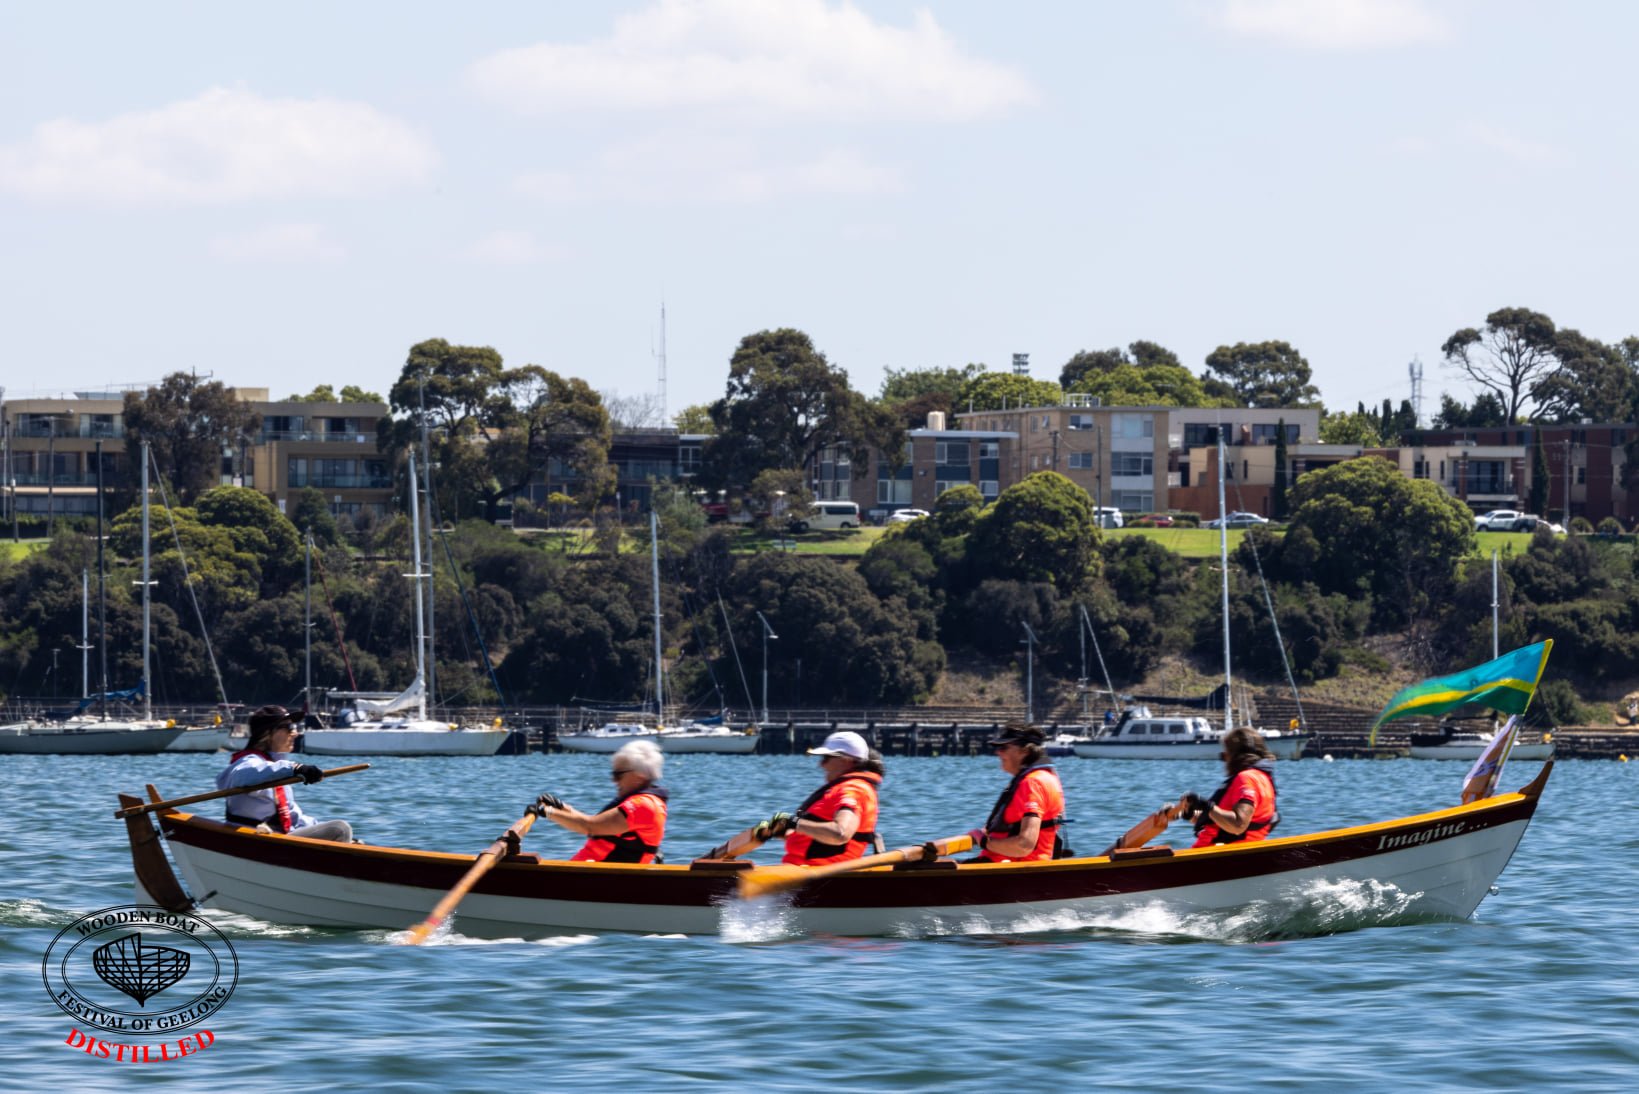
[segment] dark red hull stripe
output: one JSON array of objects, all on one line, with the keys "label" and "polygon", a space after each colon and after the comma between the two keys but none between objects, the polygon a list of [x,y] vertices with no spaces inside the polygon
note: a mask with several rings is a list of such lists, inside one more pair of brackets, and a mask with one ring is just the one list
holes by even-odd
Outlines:
[{"label": "dark red hull stripe", "polygon": [[[1161,891],[1182,886],[1232,881],[1343,863],[1529,819],[1538,803],[1535,796],[1447,815],[1287,841],[1279,840],[1234,846],[1206,854],[1124,861],[1072,860],[1015,866],[844,874],[819,880],[794,892],[795,906],[836,908],[945,907],[1068,900]],[[445,857],[418,852],[256,836],[203,818],[166,815],[160,819],[170,841],[244,861],[338,877],[442,891],[452,888],[472,863],[471,856]],[[520,898],[658,906],[700,907],[720,903],[735,892],[735,873],[660,867],[504,862],[481,878],[474,892]]]}]

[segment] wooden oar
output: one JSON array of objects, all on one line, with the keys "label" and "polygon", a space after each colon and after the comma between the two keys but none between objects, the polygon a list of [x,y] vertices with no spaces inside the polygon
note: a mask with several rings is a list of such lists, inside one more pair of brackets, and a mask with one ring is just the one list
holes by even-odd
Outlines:
[{"label": "wooden oar", "polygon": [[1141,847],[1164,831],[1171,821],[1182,815],[1178,802],[1164,806],[1134,826],[1100,855],[1106,856],[1116,851]]},{"label": "wooden oar", "polygon": [[759,826],[753,826],[732,837],[722,845],[711,850],[704,858],[715,860],[727,860],[752,853],[767,841],[757,835]]},{"label": "wooden oar", "polygon": [[[303,782],[302,776],[291,775],[261,783],[187,796],[171,800],[149,802],[138,806],[130,806],[114,811],[114,818],[120,818],[157,811],[167,810],[182,806]],[[325,778],[367,769],[371,766],[367,762],[325,770]]]},{"label": "wooden oar", "polygon": [[412,945],[421,944],[454,910],[459,903],[485,874],[507,854],[516,853],[519,845],[534,823],[536,814],[527,813],[490,846],[478,855],[473,865],[457,883],[440,901],[425,920],[410,929],[406,943]]},{"label": "wooden oar", "polygon": [[[753,868],[739,876],[739,896],[743,899],[751,899],[800,887],[810,882],[835,875],[905,862],[921,861],[926,844],[918,844],[851,860],[812,867],[789,865],[776,865]],[[932,842],[938,856],[961,853],[973,848],[973,840],[966,834]]]}]

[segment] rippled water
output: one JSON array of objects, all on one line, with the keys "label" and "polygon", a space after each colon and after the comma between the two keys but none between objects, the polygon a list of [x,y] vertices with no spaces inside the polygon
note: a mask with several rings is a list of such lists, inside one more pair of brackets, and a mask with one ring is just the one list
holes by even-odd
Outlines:
[{"label": "rippled water", "polygon": [[[220,757],[179,755],[148,758],[2,756],[12,820],[0,842],[0,1089],[359,1090],[841,1090],[1184,1086],[1633,1089],[1639,1079],[1639,931],[1633,926],[1639,843],[1634,807],[1639,764],[1561,762],[1517,855],[1472,922],[1388,926],[1403,894],[1346,886],[1303,893],[1301,907],[1254,911],[1231,920],[1181,919],[1156,910],[1083,921],[1047,918],[1012,933],[865,940],[792,936],[772,906],[735,909],[722,937],[587,935],[532,942],[474,942],[455,933],[422,950],[393,945],[387,932],[339,932],[276,926],[212,912],[240,956],[240,989],[209,1025],[218,1040],[202,1055],[158,1065],[113,1064],[63,1046],[71,1023],[45,996],[39,962],[53,935],[77,915],[132,899],[123,825],[110,817],[116,794],[152,781],[170,796],[209,789]],[[318,816],[346,815],[369,842],[475,852],[496,837],[542,789],[589,808],[610,797],[606,757],[376,760],[373,770],[302,789],[303,806]],[[1457,802],[1464,764],[1307,760],[1281,768],[1283,834],[1403,815]],[[761,816],[791,806],[819,781],[809,757],[672,757],[669,857],[684,861]],[[1005,780],[989,758],[891,759],[881,827],[890,846],[963,832],[980,821]],[[1075,845],[1095,851],[1170,796],[1215,785],[1215,764],[1063,760]],[[580,840],[546,825],[529,835],[528,849],[566,856]],[[1504,785],[1523,785],[1538,765],[1514,764]]]}]

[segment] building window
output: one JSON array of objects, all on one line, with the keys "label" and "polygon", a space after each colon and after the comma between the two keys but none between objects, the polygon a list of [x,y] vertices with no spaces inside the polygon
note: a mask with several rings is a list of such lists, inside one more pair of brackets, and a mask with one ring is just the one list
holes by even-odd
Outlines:
[{"label": "building window", "polygon": [[1183,438],[1183,447],[1187,449],[1215,445],[1217,441],[1217,426],[1200,423],[1188,423],[1184,425]]},{"label": "building window", "polygon": [[1113,416],[1112,431],[1115,437],[1125,439],[1147,439],[1154,437],[1154,424],[1153,417],[1146,415],[1118,414]]},{"label": "building window", "polygon": [[1154,458],[1152,454],[1145,453],[1117,452],[1112,454],[1111,473],[1116,476],[1138,476],[1149,477],[1154,475]]},{"label": "building window", "polygon": [[1586,466],[1578,466],[1576,469],[1576,485],[1585,485],[1586,481]]},{"label": "building window", "polygon": [[978,443],[980,459],[994,459],[999,458],[999,442],[993,441],[982,441]]},{"label": "building window", "polygon": [[994,480],[981,480],[979,483],[979,489],[982,496],[987,499],[993,499],[999,496],[999,482]]},{"label": "building window", "polygon": [[935,497],[940,496],[948,490],[955,487],[972,485],[970,481],[966,480],[952,480],[948,481],[937,481],[935,484]]},{"label": "building window", "polygon": [[1089,452],[1069,452],[1068,457],[1068,466],[1072,469],[1091,469],[1094,465],[1093,454]]},{"label": "building window", "polygon": [[1071,414],[1069,418],[1068,428],[1073,431],[1090,430],[1094,428],[1094,419],[1092,414]]},{"label": "building window", "polygon": [[969,444],[965,441],[957,442],[937,442],[935,446],[935,463],[939,465],[967,465],[969,461]]},{"label": "building window", "polygon": [[1148,512],[1154,509],[1154,497],[1153,492],[1140,491],[1118,491],[1112,491],[1111,504],[1118,509],[1129,512]]}]

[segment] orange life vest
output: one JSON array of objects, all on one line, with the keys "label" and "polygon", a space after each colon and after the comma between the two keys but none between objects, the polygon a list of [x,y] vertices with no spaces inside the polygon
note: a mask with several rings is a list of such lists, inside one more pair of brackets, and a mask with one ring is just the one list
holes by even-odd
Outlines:
[{"label": "orange life vest", "polygon": [[[1239,801],[1249,796],[1254,800],[1253,814],[1246,830],[1239,835],[1227,833],[1210,821],[1198,826],[1196,839],[1192,846],[1197,847],[1247,841],[1259,841],[1267,838],[1280,819],[1277,808],[1273,766],[1269,761],[1261,761],[1255,765],[1245,769],[1228,779],[1211,797],[1212,804],[1231,812]],[[1244,775],[1243,787],[1249,786],[1253,791],[1252,795],[1237,794],[1234,801],[1225,802],[1229,792]]]},{"label": "orange life vest", "polygon": [[652,798],[652,804],[647,804],[647,810],[651,815],[617,835],[609,836],[594,835],[572,856],[571,861],[592,861],[645,864],[655,862],[663,836],[667,815],[667,791],[658,785],[649,785],[617,798],[596,812],[601,813],[642,797]]},{"label": "orange life vest", "polygon": [[860,858],[868,847],[874,846],[878,807],[878,788],[883,776],[869,771],[851,771],[823,785],[805,800],[797,809],[798,819],[825,822],[834,820],[842,805],[849,804],[855,807],[859,823],[855,833],[846,844],[823,843],[794,831],[786,835],[786,852],[781,862],[796,865],[820,865]]},{"label": "orange life vest", "polygon": [[[979,852],[986,861],[1031,861],[1055,858],[1055,846],[1059,839],[1058,828],[1063,818],[1064,802],[1062,787],[1051,764],[1043,764],[1026,768],[1014,777],[997,801],[986,823],[986,838],[1016,836],[1021,832],[1024,815],[1024,803],[1019,800],[1027,791],[1026,782],[1036,783],[1045,804],[1039,816],[1040,828],[1035,847],[1028,853],[1017,858],[1009,858],[986,849]],[[1010,813],[1016,814],[1012,820],[1007,819]]]}]

